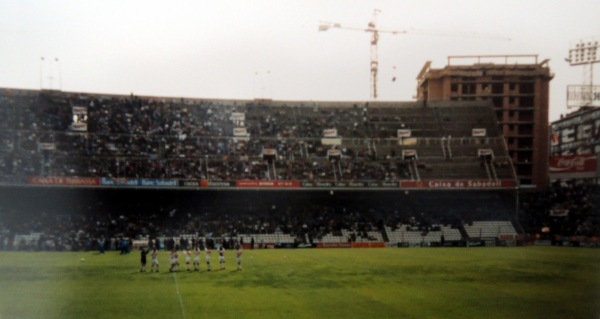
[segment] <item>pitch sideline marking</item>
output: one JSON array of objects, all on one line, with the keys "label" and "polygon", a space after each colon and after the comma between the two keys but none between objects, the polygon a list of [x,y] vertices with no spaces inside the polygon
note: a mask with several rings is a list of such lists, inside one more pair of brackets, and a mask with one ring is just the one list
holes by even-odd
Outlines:
[{"label": "pitch sideline marking", "polygon": [[184,305],[183,302],[179,289],[177,280],[176,275],[177,274],[173,273],[173,278],[175,283],[176,293],[178,297],[179,301],[182,318],[184,319],[186,318]]}]

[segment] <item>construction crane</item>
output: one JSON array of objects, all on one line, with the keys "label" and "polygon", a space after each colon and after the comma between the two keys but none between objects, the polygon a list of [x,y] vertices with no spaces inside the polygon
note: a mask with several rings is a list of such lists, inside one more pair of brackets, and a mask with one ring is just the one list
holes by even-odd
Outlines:
[{"label": "construction crane", "polygon": [[356,31],[367,32],[371,34],[370,47],[370,97],[373,99],[377,99],[378,95],[377,85],[378,79],[378,53],[377,47],[380,33],[386,33],[395,35],[402,34],[416,34],[423,35],[446,36],[466,37],[493,38],[503,40],[510,40],[509,38],[498,36],[493,36],[477,34],[446,34],[438,32],[423,32],[411,30],[384,30],[377,28],[376,21],[377,15],[382,11],[378,9],[374,9],[371,21],[368,23],[367,28],[343,26],[339,23],[327,22],[320,21],[318,30],[322,32],[326,31],[332,28]]},{"label": "construction crane", "polygon": [[379,38],[379,33],[391,33],[393,34],[406,33],[406,31],[395,31],[379,30],[376,26],[376,17],[381,11],[375,8],[372,19],[368,24],[367,28],[351,27],[343,26],[339,23],[321,22],[319,26],[319,31],[326,31],[332,28],[336,28],[348,30],[371,32],[371,38],[370,45],[371,49],[370,70],[371,77],[370,88],[370,97],[376,100],[378,95],[377,89],[378,67],[378,61],[377,46]]}]

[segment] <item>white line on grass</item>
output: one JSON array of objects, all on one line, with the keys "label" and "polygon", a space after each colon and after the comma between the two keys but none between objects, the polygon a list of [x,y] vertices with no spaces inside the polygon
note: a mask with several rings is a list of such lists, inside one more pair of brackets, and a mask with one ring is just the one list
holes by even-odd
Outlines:
[{"label": "white line on grass", "polygon": [[176,275],[177,274],[173,273],[173,278],[175,283],[176,293],[178,297],[180,305],[181,315],[182,313],[182,318],[184,319],[186,318],[184,305],[183,302],[179,289],[177,280]]}]

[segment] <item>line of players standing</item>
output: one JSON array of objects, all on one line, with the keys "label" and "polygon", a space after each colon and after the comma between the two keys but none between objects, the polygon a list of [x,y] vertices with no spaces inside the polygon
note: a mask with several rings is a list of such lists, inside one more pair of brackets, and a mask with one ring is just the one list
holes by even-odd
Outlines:
[{"label": "line of players standing", "polygon": [[[192,258],[193,256],[193,263],[194,271],[200,271],[200,263],[202,250],[199,245],[195,245],[193,250],[183,249],[187,271],[192,271],[191,266]],[[179,271],[179,253],[174,247],[169,254],[170,265],[169,272]],[[150,272],[154,271],[159,272],[158,250],[155,246],[151,253],[151,267]],[[241,262],[242,264],[242,250],[241,245],[237,244],[235,246],[235,252],[237,263],[237,272],[242,270]],[[141,248],[141,265],[140,272],[146,272],[147,256],[150,252],[147,248]],[[225,270],[225,247],[222,245],[217,249],[219,257],[219,264],[220,270]],[[204,247],[205,260],[207,267],[207,271],[212,271],[211,262],[211,249],[207,246]]]}]

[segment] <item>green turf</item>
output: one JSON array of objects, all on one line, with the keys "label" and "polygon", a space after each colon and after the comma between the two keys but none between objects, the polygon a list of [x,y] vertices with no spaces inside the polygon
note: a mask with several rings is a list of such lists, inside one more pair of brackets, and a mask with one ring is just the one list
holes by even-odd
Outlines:
[{"label": "green turf", "polygon": [[[206,272],[203,263],[203,271],[188,273],[184,270],[174,274],[167,272],[168,253],[161,251],[160,260],[162,268],[160,273],[139,273],[137,252],[124,257],[112,252],[102,255],[93,253],[0,252],[0,318],[220,318],[491,318],[600,318],[600,250],[586,248],[540,247],[487,248],[336,249],[272,250],[245,250],[244,255],[244,271],[235,272],[233,251],[227,252],[228,268],[224,271]],[[213,267],[218,266],[213,255]]]}]

